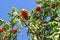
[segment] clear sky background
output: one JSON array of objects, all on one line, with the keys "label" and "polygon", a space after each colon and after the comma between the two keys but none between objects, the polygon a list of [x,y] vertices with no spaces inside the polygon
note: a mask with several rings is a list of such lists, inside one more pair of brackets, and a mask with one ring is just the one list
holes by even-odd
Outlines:
[{"label": "clear sky background", "polygon": [[[31,10],[31,9],[36,7],[37,5],[35,2],[35,0],[0,0],[0,19],[7,20],[9,20],[10,19],[8,15],[9,10],[11,12],[12,11],[12,7],[15,7],[19,10],[23,8],[29,10],[27,11]],[[28,37],[26,33],[28,30],[23,27],[22,28],[22,35],[18,34],[17,39],[20,40],[28,40],[29,36]],[[46,18],[47,22],[50,20],[50,17],[48,17]],[[49,19],[49,20],[48,21],[48,19]]]},{"label": "clear sky background", "polygon": [[[16,7],[19,11],[21,8],[24,8],[28,10],[28,11],[32,9],[33,8],[35,8],[37,4],[36,5],[35,0],[0,0],[0,19],[7,20],[11,19],[8,17],[8,12],[11,11],[12,11],[12,7]],[[26,35],[27,29],[26,30],[23,26],[22,29],[22,35],[18,34],[18,38],[17,36],[18,40],[28,40],[29,36]]]}]

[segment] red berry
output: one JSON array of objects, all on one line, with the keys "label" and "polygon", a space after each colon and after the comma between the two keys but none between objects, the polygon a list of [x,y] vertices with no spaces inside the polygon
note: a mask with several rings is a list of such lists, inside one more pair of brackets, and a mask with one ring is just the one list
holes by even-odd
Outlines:
[{"label": "red berry", "polygon": [[28,14],[27,10],[23,9],[22,8],[21,14],[22,12],[22,17],[26,19],[28,18]]},{"label": "red berry", "polygon": [[4,31],[2,30],[4,29],[0,28],[0,33]]},{"label": "red berry", "polygon": [[14,34],[17,33],[17,29],[13,29],[12,31]]},{"label": "red berry", "polygon": [[41,9],[40,5],[39,7],[38,5],[35,10],[38,11],[42,10]]},{"label": "red berry", "polygon": [[53,3],[52,2],[51,8],[55,8],[55,4]]},{"label": "red berry", "polygon": [[40,25],[44,24],[44,22],[40,22]]}]

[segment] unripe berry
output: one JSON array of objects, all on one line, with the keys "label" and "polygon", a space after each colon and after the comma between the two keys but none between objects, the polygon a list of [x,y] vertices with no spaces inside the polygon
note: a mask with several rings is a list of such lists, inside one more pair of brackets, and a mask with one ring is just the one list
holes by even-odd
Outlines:
[{"label": "unripe berry", "polygon": [[7,28],[3,28],[3,31],[7,31],[9,29]]},{"label": "unripe berry", "polygon": [[8,37],[9,35],[8,34],[4,34],[3,39],[9,38]]}]

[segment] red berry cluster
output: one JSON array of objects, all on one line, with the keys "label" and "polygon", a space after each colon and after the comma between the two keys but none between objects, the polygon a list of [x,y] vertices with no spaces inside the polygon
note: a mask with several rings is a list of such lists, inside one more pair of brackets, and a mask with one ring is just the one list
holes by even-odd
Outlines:
[{"label": "red berry cluster", "polygon": [[28,14],[27,10],[23,9],[22,8],[21,14],[22,12],[22,16],[25,20],[26,19],[28,18]]},{"label": "red berry cluster", "polygon": [[55,4],[53,2],[51,5],[51,8],[55,8]]},{"label": "red berry cluster", "polygon": [[43,21],[38,24],[42,25],[44,24],[44,23]]},{"label": "red berry cluster", "polygon": [[35,9],[36,11],[40,11],[41,10],[41,6],[38,5]]},{"label": "red berry cluster", "polygon": [[37,16],[36,19],[37,21],[39,18],[39,16]]},{"label": "red berry cluster", "polygon": [[0,28],[0,33],[4,31],[2,30],[4,29]]},{"label": "red berry cluster", "polygon": [[12,33],[16,34],[17,33],[17,29],[13,29],[12,32]]},{"label": "red berry cluster", "polygon": [[[17,29],[13,29],[12,32],[12,33],[16,34],[17,33]],[[1,28],[0,29],[0,33],[4,32],[2,31],[5,30],[6,32],[6,27],[5,29]]]}]

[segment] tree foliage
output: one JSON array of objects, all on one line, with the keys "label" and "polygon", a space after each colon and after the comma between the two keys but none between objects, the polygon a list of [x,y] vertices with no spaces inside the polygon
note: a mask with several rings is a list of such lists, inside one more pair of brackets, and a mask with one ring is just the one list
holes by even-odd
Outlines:
[{"label": "tree foliage", "polygon": [[[34,7],[32,10],[28,11],[25,9],[21,9],[20,11],[17,9],[13,7],[12,10],[12,12],[8,12],[10,18],[11,18],[10,22],[8,19],[8,21],[4,20],[0,20],[0,27],[1,25],[0,30],[0,40],[17,40],[17,33],[19,33],[20,32],[21,34],[21,29],[23,25],[24,27],[28,28],[27,36],[28,35],[30,35],[32,37],[28,40],[60,40],[60,0],[36,0],[37,5],[38,4],[35,9]],[[16,29],[13,27],[16,26]],[[48,21],[46,21],[47,18]],[[49,16],[49,20],[48,18]],[[40,6],[40,4],[41,4],[41,5]]]}]

